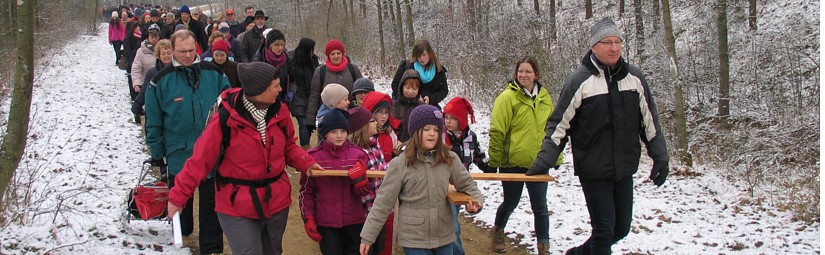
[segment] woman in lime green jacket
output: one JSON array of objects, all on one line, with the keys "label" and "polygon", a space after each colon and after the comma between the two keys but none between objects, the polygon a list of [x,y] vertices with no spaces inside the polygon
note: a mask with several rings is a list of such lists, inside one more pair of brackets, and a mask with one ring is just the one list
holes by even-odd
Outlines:
[{"label": "woman in lime green jacket", "polygon": [[[533,57],[524,57],[517,61],[512,81],[508,82],[505,89],[496,99],[492,111],[489,147],[488,151],[490,172],[498,171],[504,173],[525,173],[531,166],[541,146],[542,141],[545,135],[545,125],[553,110],[553,103],[546,89],[538,82],[540,74],[537,62]],[[530,200],[535,222],[535,229],[539,254],[549,254],[549,218],[546,195],[548,184],[544,182],[516,182],[502,181],[504,200],[497,210],[493,232],[492,250],[499,253],[506,252],[504,229],[510,216],[518,205],[524,185],[526,185]]]}]

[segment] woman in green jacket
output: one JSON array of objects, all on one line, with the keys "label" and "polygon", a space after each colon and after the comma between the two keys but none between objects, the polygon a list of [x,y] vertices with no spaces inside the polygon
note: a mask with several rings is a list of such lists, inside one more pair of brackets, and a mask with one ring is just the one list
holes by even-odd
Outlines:
[{"label": "woman in green jacket", "polygon": [[[532,57],[523,57],[517,61],[512,81],[508,82],[504,91],[496,98],[492,112],[488,153],[489,157],[489,171],[494,172],[496,168],[503,173],[525,173],[531,166],[541,146],[542,141],[545,135],[545,125],[553,110],[553,104],[550,96],[538,81],[540,77],[537,61]],[[539,254],[549,254],[549,218],[546,195],[548,184],[544,182],[518,182],[502,181],[504,200],[497,210],[493,232],[492,250],[499,253],[506,252],[504,229],[509,218],[519,203],[523,188],[526,184],[534,217],[534,223]]]}]

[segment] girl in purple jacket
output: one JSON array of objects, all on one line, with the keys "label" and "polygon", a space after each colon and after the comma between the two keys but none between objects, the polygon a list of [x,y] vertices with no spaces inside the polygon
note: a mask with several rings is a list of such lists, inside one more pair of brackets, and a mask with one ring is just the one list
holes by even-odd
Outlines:
[{"label": "girl in purple jacket", "polygon": [[305,224],[305,229],[309,237],[319,243],[322,254],[358,254],[360,241],[359,235],[365,221],[367,212],[361,198],[373,191],[366,178],[367,163],[368,159],[367,154],[347,139],[349,131],[348,115],[346,111],[335,109],[327,114],[319,125],[319,134],[325,138],[318,146],[309,150],[309,154],[325,169],[339,170],[344,169],[349,170],[349,177],[309,177],[301,173],[300,208]]}]

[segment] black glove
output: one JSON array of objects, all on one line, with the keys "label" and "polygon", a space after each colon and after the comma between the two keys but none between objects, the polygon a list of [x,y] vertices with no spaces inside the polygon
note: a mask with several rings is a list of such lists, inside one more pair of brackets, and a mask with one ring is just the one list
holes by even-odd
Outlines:
[{"label": "black glove", "polygon": [[545,169],[538,166],[534,164],[525,174],[525,175],[530,176],[535,175],[548,174],[549,169]]},{"label": "black glove", "polygon": [[669,173],[669,161],[654,161],[649,179],[653,181],[656,186],[660,186],[664,184]]},{"label": "black glove", "polygon": [[308,124],[304,126],[308,129],[308,131],[311,133],[315,131],[316,130],[316,126],[312,124]]},{"label": "black glove", "polygon": [[478,160],[480,161],[476,162],[476,165],[482,172],[487,173],[496,173],[497,169],[494,167],[490,167],[487,162],[482,161]]},{"label": "black glove", "polygon": [[152,159],[150,162],[151,166],[158,167],[162,167],[167,166],[163,159]]}]

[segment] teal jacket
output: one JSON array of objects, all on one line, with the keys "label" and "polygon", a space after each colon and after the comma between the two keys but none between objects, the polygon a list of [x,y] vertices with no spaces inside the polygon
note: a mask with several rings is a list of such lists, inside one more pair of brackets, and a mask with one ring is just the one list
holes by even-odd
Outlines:
[{"label": "teal jacket", "polygon": [[[489,161],[489,167],[495,167],[512,168],[517,167],[526,170],[531,167],[542,145],[542,141],[546,134],[546,123],[553,110],[553,102],[546,89],[542,87],[540,83],[535,83],[539,90],[534,98],[524,92],[523,87],[516,81],[511,81],[506,84],[506,88],[496,99],[491,113],[490,140],[488,149]],[[561,164],[561,155],[556,163]]]},{"label": "teal jacket", "polygon": [[186,160],[192,155],[193,145],[204,129],[210,110],[217,100],[221,92],[230,88],[228,78],[213,64],[209,62],[200,62],[199,56],[193,65],[184,68],[173,59],[173,64],[163,69],[152,79],[146,93],[145,103],[146,119],[146,142],[149,147],[152,159],[156,160],[166,158],[169,172],[174,176],[180,172]]}]

